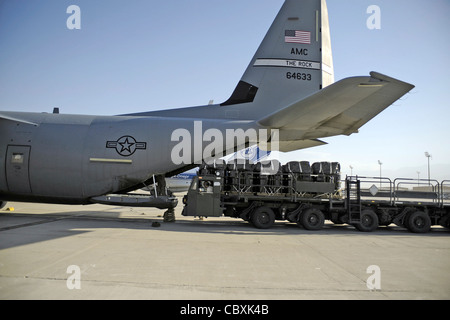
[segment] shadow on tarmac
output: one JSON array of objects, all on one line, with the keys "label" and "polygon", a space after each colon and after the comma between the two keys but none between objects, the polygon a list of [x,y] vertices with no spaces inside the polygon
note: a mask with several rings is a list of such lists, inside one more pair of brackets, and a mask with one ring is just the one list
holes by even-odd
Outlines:
[{"label": "shadow on tarmac", "polygon": [[[386,227],[379,227],[376,231],[368,233],[361,232],[349,225],[335,225],[327,220],[323,229],[316,231],[307,230],[294,223],[278,222],[270,229],[256,229],[249,223],[238,219],[234,220],[226,219],[221,221],[217,218],[210,220],[204,220],[180,218],[175,222],[163,222],[163,217],[151,218],[127,218],[119,217],[120,212],[110,212],[106,215],[100,211],[68,211],[45,214],[14,213],[0,212],[0,250],[23,245],[93,232],[96,229],[113,229],[146,230],[150,232],[161,232],[206,233],[239,236],[272,235],[325,236],[329,235],[354,236],[383,236],[434,237],[449,236],[449,230],[441,227],[432,227],[430,233],[416,234],[410,232],[406,229],[392,224]],[[160,222],[158,227],[152,226],[152,222]]]}]

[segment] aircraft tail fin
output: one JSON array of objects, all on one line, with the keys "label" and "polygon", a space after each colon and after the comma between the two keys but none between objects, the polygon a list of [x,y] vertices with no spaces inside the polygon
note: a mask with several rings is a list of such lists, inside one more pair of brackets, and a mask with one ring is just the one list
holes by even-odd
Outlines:
[{"label": "aircraft tail fin", "polygon": [[142,116],[169,116],[193,118],[236,119],[245,120],[257,120],[262,116],[271,114],[284,107],[292,104],[334,83],[334,74],[327,6],[325,0],[286,0],[275,19],[243,75],[229,99],[221,104],[130,114],[125,115]]},{"label": "aircraft tail fin", "polygon": [[286,0],[230,98],[220,106],[227,106],[253,102],[258,108],[258,114],[269,114],[278,109],[308,96],[333,83],[334,79],[333,64],[327,6],[325,0],[308,0],[304,1]]}]

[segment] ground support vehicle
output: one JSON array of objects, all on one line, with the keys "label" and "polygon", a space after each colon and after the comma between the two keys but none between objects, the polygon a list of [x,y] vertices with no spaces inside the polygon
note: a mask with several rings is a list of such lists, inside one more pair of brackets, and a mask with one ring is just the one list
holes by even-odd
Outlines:
[{"label": "ground support vehicle", "polygon": [[[432,225],[440,225],[450,228],[450,181],[437,182],[428,180],[398,179],[393,180],[377,177],[346,177],[342,184],[339,163],[322,162],[311,165],[307,162],[292,162],[282,165],[275,160],[264,163],[251,164],[234,160],[230,163],[215,163],[211,165],[203,165],[192,182],[189,190],[183,201],[185,206],[182,215],[187,216],[212,217],[228,216],[242,219],[251,223],[257,228],[269,228],[278,220],[285,220],[295,223],[309,230],[321,230],[326,219],[338,224],[349,224],[364,232],[374,231],[380,226],[394,224],[408,228],[411,232],[422,233],[429,231]],[[409,187],[417,183],[424,190],[414,190]]]}]

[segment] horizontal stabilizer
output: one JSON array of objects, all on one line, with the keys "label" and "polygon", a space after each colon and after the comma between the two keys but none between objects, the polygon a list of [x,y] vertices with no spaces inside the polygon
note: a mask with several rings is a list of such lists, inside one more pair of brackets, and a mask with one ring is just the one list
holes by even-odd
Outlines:
[{"label": "horizontal stabilizer", "polygon": [[[280,136],[276,145],[271,143],[270,141],[266,144],[265,148],[260,145],[260,149],[267,152],[274,151],[288,152],[297,150],[304,149],[321,146],[329,143],[316,139],[311,139],[307,140],[301,139],[297,139],[295,136],[283,134],[286,133],[282,131]],[[266,150],[263,149],[268,149]]]},{"label": "horizontal stabilizer", "polygon": [[312,95],[267,116],[257,122],[264,127],[277,128],[281,130],[281,138],[284,132],[296,132],[296,139],[305,140],[344,134],[348,135],[358,132],[359,128],[370,120],[412,89],[413,85],[372,71],[369,77],[355,77],[347,78],[335,83]]},{"label": "horizontal stabilizer", "polygon": [[284,152],[288,152],[303,149],[319,146],[328,144],[326,142],[316,139],[313,139],[309,140],[288,140],[280,141],[279,144],[279,151]]}]

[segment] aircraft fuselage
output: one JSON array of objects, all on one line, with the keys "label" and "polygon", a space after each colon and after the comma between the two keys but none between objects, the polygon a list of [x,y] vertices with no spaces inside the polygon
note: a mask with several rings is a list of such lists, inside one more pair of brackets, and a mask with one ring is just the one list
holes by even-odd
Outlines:
[{"label": "aircraft fuselage", "polygon": [[[203,154],[199,154],[209,142],[201,140],[200,147],[194,146],[193,141],[185,141],[191,150],[183,149],[180,146],[186,138],[172,134],[178,129],[194,138],[198,130],[193,119],[179,119],[159,117],[103,116],[70,115],[39,113],[19,113],[11,112],[6,114],[12,118],[24,119],[28,122],[0,119],[0,199],[9,200],[61,203],[89,203],[90,197],[128,190],[148,180],[154,175],[175,171],[187,165],[173,159],[173,149],[178,152],[177,156],[192,152],[189,162],[201,161]],[[225,121],[219,122],[211,120],[201,122],[201,134],[211,128],[225,132],[227,128],[236,128],[236,123]]]}]

